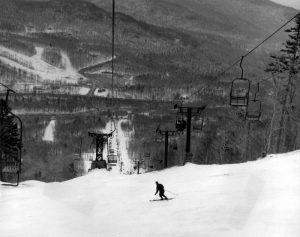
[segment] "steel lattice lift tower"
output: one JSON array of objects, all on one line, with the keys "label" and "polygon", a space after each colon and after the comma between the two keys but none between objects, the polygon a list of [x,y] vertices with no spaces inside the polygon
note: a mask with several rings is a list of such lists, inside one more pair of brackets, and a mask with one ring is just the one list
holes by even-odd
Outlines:
[{"label": "steel lattice lift tower", "polygon": [[94,139],[95,139],[96,145],[96,159],[92,163],[91,169],[99,168],[107,168],[107,162],[103,159],[103,155],[104,145],[108,143],[108,139],[111,137],[113,133],[95,133],[89,132],[88,135]]}]

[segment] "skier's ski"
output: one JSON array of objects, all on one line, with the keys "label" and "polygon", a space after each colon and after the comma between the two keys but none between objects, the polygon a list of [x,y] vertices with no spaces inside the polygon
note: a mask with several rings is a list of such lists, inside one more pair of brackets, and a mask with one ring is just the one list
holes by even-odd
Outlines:
[{"label": "skier's ski", "polygon": [[149,200],[150,202],[155,201],[168,201],[173,199],[175,198],[170,198],[166,199],[155,199]]}]

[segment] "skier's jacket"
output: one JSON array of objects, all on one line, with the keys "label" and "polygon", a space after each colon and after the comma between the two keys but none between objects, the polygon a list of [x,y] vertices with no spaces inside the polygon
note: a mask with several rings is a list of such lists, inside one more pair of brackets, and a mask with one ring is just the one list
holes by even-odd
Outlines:
[{"label": "skier's jacket", "polygon": [[165,189],[164,191],[164,186],[161,184],[157,183],[156,191],[155,195],[156,194],[159,192],[160,193],[164,193]]}]

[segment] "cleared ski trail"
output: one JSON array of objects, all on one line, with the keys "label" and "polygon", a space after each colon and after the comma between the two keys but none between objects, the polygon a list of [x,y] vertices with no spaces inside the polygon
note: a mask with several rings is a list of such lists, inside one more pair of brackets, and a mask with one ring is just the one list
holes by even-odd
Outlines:
[{"label": "cleared ski trail", "polygon": [[47,63],[42,60],[42,53],[45,48],[39,47],[35,47],[37,53],[31,57],[22,54],[14,51],[3,46],[0,46],[0,61],[5,64],[15,68],[20,69],[29,73],[40,76],[40,80],[59,81],[70,83],[77,83],[80,79],[80,78],[84,79],[84,77],[80,74],[77,71],[72,65],[68,56],[63,52],[61,52],[63,68],[59,68],[51,65]]},{"label": "cleared ski trail", "polygon": [[[61,183],[44,183],[33,181],[27,181],[20,184],[18,188],[5,187],[1,186],[0,199],[0,211],[1,237],[15,236],[38,237],[43,236],[72,237],[87,236],[92,237],[97,236],[105,237],[120,236],[124,237],[157,236],[164,236],[180,237],[184,236],[227,237],[251,237],[255,236],[264,237],[296,237],[300,236],[300,227],[298,221],[300,217],[300,151],[290,153],[270,156],[265,159],[242,164],[201,166],[189,164],[185,166],[167,169],[163,171],[131,176],[113,173],[103,170],[95,170],[85,176]],[[149,202],[149,199],[155,198],[155,180],[165,185],[165,189],[178,194],[174,200],[167,202]],[[166,192],[167,197],[175,197],[170,193]]]}]

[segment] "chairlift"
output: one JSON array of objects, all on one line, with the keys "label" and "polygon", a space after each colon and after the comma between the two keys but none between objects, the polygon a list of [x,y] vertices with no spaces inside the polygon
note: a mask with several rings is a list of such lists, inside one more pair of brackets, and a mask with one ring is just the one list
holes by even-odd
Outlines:
[{"label": "chairlift", "polygon": [[105,101],[106,108],[110,109],[114,108],[115,104],[115,102],[113,98],[107,97]]},{"label": "chairlift", "polygon": [[178,148],[177,142],[176,139],[173,139],[171,143],[170,142],[170,146],[173,150],[177,150]]},{"label": "chairlift", "polygon": [[244,56],[242,56],[242,58],[240,62],[241,73],[241,77],[239,78],[237,78],[232,81],[230,93],[230,105],[232,106],[247,107],[249,100],[249,93],[251,85],[251,81],[245,78],[244,79],[243,73],[244,75],[244,70],[242,66],[242,61],[243,63]]},{"label": "chairlift", "polygon": [[195,118],[195,119],[192,126],[194,132],[195,131],[196,133],[200,133],[203,129],[204,123],[204,119],[200,117],[199,118]]},{"label": "chairlift", "polygon": [[156,133],[155,140],[153,140],[157,143],[163,143],[164,141],[164,139],[161,135],[157,134]]},{"label": "chairlift", "polygon": [[202,125],[194,124],[193,127],[193,132],[194,130],[197,134],[200,133],[201,133],[203,126]]},{"label": "chairlift", "polygon": [[109,154],[107,158],[108,161],[106,162],[111,166],[116,166],[118,160],[118,156],[113,154]]},{"label": "chairlift", "polygon": [[259,83],[257,83],[257,88],[255,92],[254,93],[254,99],[249,101],[246,109],[246,113],[245,118],[248,120],[252,121],[256,121],[260,120],[261,114],[261,101],[257,100],[257,95],[259,91]]},{"label": "chairlift", "polygon": [[230,105],[233,106],[245,107],[248,105],[249,99],[249,93],[251,84],[250,80],[243,78],[237,78],[232,81],[230,95]]},{"label": "chairlift", "polygon": [[246,119],[252,121],[256,121],[260,120],[261,114],[261,101],[257,100],[253,100],[249,101],[246,111]]},{"label": "chairlift", "polygon": [[109,154],[115,154],[115,150],[113,149],[109,149]]},{"label": "chairlift", "polygon": [[[112,145],[112,141],[113,135],[109,137],[107,149],[108,149],[107,154],[107,163],[111,166],[116,166],[116,165],[118,161],[118,155],[116,153],[115,149],[113,149]],[[115,124],[115,123],[112,119],[111,124],[111,131],[112,135],[114,133],[116,129]],[[113,127],[114,124],[114,129]]]},{"label": "chairlift", "polygon": [[16,186],[18,186],[19,182],[19,177],[21,170],[21,165],[20,150],[18,149],[16,149],[16,153],[11,156],[2,157],[5,158],[1,161],[0,161],[2,164],[2,169],[3,181],[11,183],[16,183]]},{"label": "chairlift", "polygon": [[[7,105],[8,101],[8,100],[10,93],[14,93],[15,95],[16,92],[10,88],[0,82],[0,86],[6,88],[3,90],[6,90],[5,99],[6,100],[4,100]],[[2,94],[1,90],[0,93]]]},{"label": "chairlift", "polygon": [[179,114],[178,113],[175,123],[175,127],[178,131],[182,132],[186,129],[187,125],[187,123],[183,116]]}]

